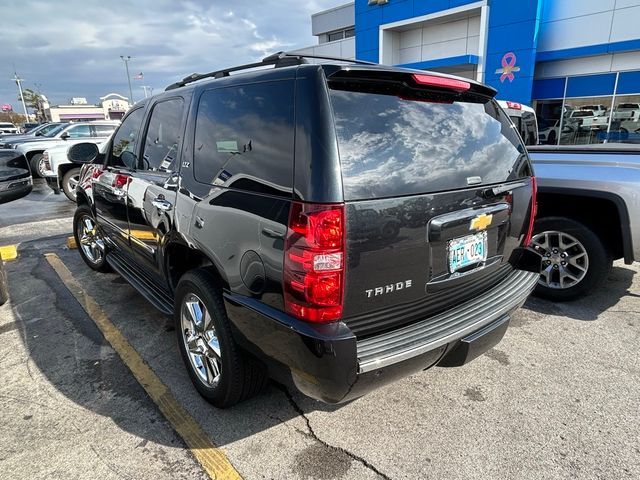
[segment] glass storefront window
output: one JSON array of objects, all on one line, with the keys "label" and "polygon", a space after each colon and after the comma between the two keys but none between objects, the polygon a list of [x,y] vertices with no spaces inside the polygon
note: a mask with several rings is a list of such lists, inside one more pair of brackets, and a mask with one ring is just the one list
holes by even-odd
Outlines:
[{"label": "glass storefront window", "polygon": [[640,94],[638,95],[628,95],[616,96],[614,105],[610,131],[609,133],[608,142],[613,143],[627,143],[640,144]]},{"label": "glass storefront window", "polygon": [[[564,80],[566,98],[557,98],[534,101],[538,122],[540,144],[563,145],[582,145],[602,143],[631,143],[640,144],[640,93],[629,94],[640,88],[637,78],[640,72],[621,72],[617,74],[606,74],[572,77],[553,80]],[[582,97],[573,96],[579,89],[599,89],[601,93],[612,93],[607,95]],[[593,82],[594,77],[602,77],[597,79],[599,83]]]}]

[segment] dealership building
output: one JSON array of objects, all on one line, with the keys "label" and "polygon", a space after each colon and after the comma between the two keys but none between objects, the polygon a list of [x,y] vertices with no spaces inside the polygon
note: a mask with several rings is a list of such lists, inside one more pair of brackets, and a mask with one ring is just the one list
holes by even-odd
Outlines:
[{"label": "dealership building", "polygon": [[497,98],[532,105],[542,120],[551,123],[560,119],[564,112],[589,106],[598,107],[598,114],[620,110],[640,103],[640,0],[357,0],[312,15],[312,34],[318,37],[318,44],[301,50],[306,53],[356,59],[448,73],[470,78],[489,84],[498,91]]}]

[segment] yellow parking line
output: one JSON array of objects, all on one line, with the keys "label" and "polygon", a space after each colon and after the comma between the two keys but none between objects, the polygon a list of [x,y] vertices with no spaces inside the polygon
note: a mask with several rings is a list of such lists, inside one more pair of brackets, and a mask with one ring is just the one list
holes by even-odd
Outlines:
[{"label": "yellow parking line", "polygon": [[4,261],[9,261],[17,259],[18,255],[17,249],[17,245],[9,245],[7,246],[0,246],[0,258]]},{"label": "yellow parking line", "polygon": [[110,320],[107,315],[92,297],[84,291],[68,269],[55,253],[47,253],[45,257],[67,288],[80,304],[102,332],[104,336],[121,358],[150,397],[157,405],[176,431],[183,439],[196,459],[209,476],[213,479],[241,479],[240,475],[229,461],[223,451],[215,446],[195,420],[190,415],[177,401],[170,391],[126,339],[120,331]]}]

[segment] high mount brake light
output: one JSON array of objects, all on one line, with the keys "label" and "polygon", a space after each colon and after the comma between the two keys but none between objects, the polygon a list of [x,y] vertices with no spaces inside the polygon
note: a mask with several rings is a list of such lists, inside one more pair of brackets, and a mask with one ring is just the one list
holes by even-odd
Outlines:
[{"label": "high mount brake light", "polygon": [[345,262],[344,221],[344,205],[324,205],[293,202],[291,206],[288,231],[285,244],[284,267],[284,286],[285,312],[305,321],[323,323],[339,320],[342,315]]},{"label": "high mount brake light", "polygon": [[528,247],[530,245],[533,234],[534,224],[537,213],[537,181],[535,176],[532,176],[531,179],[532,192],[531,201],[531,212],[529,220],[528,230],[526,236],[524,240],[524,247]]},{"label": "high mount brake light", "polygon": [[430,75],[414,74],[412,76],[415,82],[422,85],[445,88],[458,91],[466,91],[471,88],[471,84],[468,82],[460,80]]}]

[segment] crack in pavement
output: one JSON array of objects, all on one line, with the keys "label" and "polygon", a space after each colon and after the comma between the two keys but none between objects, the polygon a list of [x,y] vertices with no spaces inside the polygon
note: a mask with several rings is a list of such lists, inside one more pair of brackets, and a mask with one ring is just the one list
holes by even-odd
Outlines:
[{"label": "crack in pavement", "polygon": [[361,464],[385,480],[393,480],[389,476],[382,472],[365,459],[343,448],[332,445],[319,438],[312,427],[309,419],[305,413],[295,400],[287,388],[281,385],[276,385],[284,394],[292,407],[305,421],[308,432],[302,431],[296,428],[297,431],[306,436],[311,438],[325,447],[331,450],[342,453]]}]

